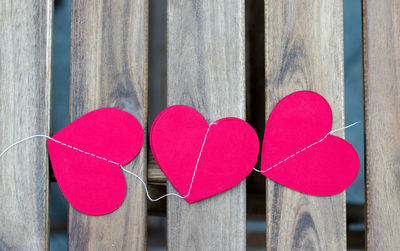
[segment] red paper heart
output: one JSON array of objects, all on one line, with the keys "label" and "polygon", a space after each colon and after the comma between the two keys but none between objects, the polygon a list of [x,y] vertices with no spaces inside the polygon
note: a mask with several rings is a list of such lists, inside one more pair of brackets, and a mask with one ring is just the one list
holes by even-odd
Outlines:
[{"label": "red paper heart", "polygon": [[243,120],[236,118],[227,118],[221,119],[211,124],[199,159],[199,156],[209,125],[202,115],[194,109],[186,106],[179,105],[168,108],[158,115],[151,128],[150,139],[151,149],[156,160],[161,169],[178,192],[183,196],[187,195],[198,158],[199,160],[190,195],[184,199],[191,203],[210,197],[233,187],[245,179],[252,170],[257,161],[259,146],[258,138],[252,127]]},{"label": "red paper heart", "polygon": [[[263,142],[261,168],[265,176],[283,185],[303,193],[318,196],[327,196],[339,193],[346,189],[356,178],[359,167],[359,161],[357,153],[350,143],[338,137],[330,135],[320,142],[313,145],[312,144],[321,140],[330,132],[332,124],[332,112],[329,105],[325,99],[317,93],[309,91],[299,91],[285,97],[275,106],[268,119]],[[282,164],[275,165],[286,159]]]},{"label": "red paper heart", "polygon": [[116,108],[102,108],[86,114],[64,128],[47,141],[48,149],[54,173],[61,190],[71,205],[80,212],[92,215],[101,215],[109,213],[117,209],[124,199],[126,192],[126,185],[124,176],[119,166],[128,164],[140,151],[143,141],[143,130],[137,119],[129,113]]}]

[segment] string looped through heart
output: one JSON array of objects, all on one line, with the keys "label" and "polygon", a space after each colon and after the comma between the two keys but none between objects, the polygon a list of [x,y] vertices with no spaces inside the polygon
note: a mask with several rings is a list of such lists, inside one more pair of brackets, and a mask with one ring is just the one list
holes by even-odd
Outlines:
[{"label": "string looped through heart", "polygon": [[134,173],[126,169],[121,165],[120,166],[122,170],[136,177],[141,181],[144,186],[146,194],[149,200],[153,202],[157,201],[164,198],[168,196],[175,196],[183,199],[189,196],[191,191],[194,179],[197,169],[204,147],[208,134],[212,125],[216,125],[217,123],[214,123],[216,122],[210,124],[207,130],[201,147],[200,152],[197,159],[194,171],[192,177],[191,181],[187,194],[184,196],[181,195],[176,193],[168,193],[159,197],[153,200],[149,194],[147,186],[143,179]]},{"label": "string looped through heart", "polygon": [[[194,180],[199,162],[206,142],[207,137],[212,126],[218,124],[215,122],[210,124],[206,132],[196,163],[189,188],[187,194],[183,196],[177,193],[168,193],[159,197],[154,199],[149,195],[148,188],[145,181],[141,177],[125,168],[120,164],[116,162],[95,154],[78,148],[62,142],[55,139],[47,135],[39,134],[33,135],[25,138],[14,143],[10,145],[4,150],[0,154],[0,159],[7,152],[14,147],[28,140],[35,138],[44,138],[49,139],[64,146],[72,149],[92,157],[100,159],[119,166],[123,171],[137,178],[143,185],[148,199],[153,202],[160,200],[168,196],[175,196],[183,199],[189,196],[191,191]],[[354,126],[362,122],[358,121],[347,126],[337,129],[333,130],[328,133],[321,139],[307,146],[275,164],[265,170],[259,170],[255,168],[253,170],[260,173],[265,173],[278,166],[301,153],[322,142],[326,139],[328,135]]]},{"label": "string looped through heart", "polygon": [[335,132],[349,128],[356,125],[357,124],[361,123],[361,121],[357,121],[347,126],[334,130],[333,130],[328,133],[321,139],[301,149],[275,164],[265,170],[259,170],[255,168],[253,168],[253,170],[260,173],[264,173],[269,171],[285,162],[301,153],[314,146],[324,141],[327,137]]}]

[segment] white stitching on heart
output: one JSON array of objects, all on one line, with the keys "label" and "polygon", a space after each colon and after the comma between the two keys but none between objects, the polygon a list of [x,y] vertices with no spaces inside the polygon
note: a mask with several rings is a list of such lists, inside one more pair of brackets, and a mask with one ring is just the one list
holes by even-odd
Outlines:
[{"label": "white stitching on heart", "polygon": [[357,121],[357,122],[351,124],[347,126],[334,130],[333,130],[328,133],[321,139],[307,146],[284,159],[282,160],[270,167],[265,170],[259,170],[255,168],[253,168],[253,170],[260,173],[264,173],[269,171],[277,166],[278,166],[290,159],[294,157],[308,149],[320,143],[326,139],[329,135],[333,133],[353,126],[359,123],[361,123],[361,121]]}]

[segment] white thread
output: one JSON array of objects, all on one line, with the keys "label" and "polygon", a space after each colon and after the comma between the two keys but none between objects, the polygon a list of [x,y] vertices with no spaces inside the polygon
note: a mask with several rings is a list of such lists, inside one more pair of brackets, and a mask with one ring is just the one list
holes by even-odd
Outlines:
[{"label": "white thread", "polygon": [[359,123],[361,123],[361,121],[357,121],[347,126],[334,130],[333,130],[328,133],[321,139],[317,141],[298,151],[293,154],[282,160],[270,167],[265,170],[259,170],[255,168],[253,168],[253,170],[260,173],[264,173],[269,171],[279,165],[294,157],[299,154],[308,149],[320,143],[325,140],[328,136],[329,135],[335,132],[346,129],[355,125]]},{"label": "white thread", "polygon": [[[14,143],[9,146],[3,151],[0,154],[0,158],[8,151],[15,146],[23,142],[33,138],[40,137],[46,138],[51,140],[64,146],[85,154],[89,155],[118,166],[124,171],[130,174],[139,179],[143,185],[145,189],[146,195],[150,201],[154,202],[164,198],[168,196],[175,196],[183,199],[189,196],[191,191],[192,187],[199,163],[204,147],[208,134],[212,125],[218,125],[214,122],[209,125],[207,130],[200,150],[192,177],[188,192],[185,196],[175,193],[168,193],[157,198],[153,199],[149,194],[147,186],[143,179],[134,173],[126,169],[119,163],[100,156],[94,154],[80,149],[65,143],[59,141],[49,136],[40,134],[30,136]],[[331,131],[327,134],[321,139],[302,149],[291,155],[267,169],[262,171],[255,168],[253,170],[260,173],[268,172],[273,168],[292,158],[315,145],[321,142],[327,138],[327,136],[333,133],[353,126],[362,122],[358,121],[347,126]]]},{"label": "white thread", "polygon": [[52,138],[46,135],[36,134],[38,135],[33,135],[18,141],[14,143],[9,146],[3,151],[0,154],[0,158],[9,150],[15,146],[21,143],[30,139],[38,137],[50,138]]},{"label": "white thread", "polygon": [[204,147],[209,131],[212,125],[218,124],[214,122],[210,124],[207,130],[200,150],[192,177],[188,192],[185,196],[175,193],[168,193],[159,197],[160,198],[153,199],[149,194],[147,186],[143,179],[134,173],[126,169],[119,163],[83,150],[70,145],[59,141],[51,137],[44,135],[39,134],[37,135],[33,135],[16,142],[9,146],[0,154],[0,158],[9,150],[15,146],[27,140],[37,137],[43,137],[51,140],[66,147],[70,148],[77,151],[91,156],[119,166],[122,170],[134,176],[140,180],[143,185],[145,189],[146,194],[149,200],[153,202],[157,201],[168,196],[175,196],[181,198],[187,198],[190,194],[199,163]]}]

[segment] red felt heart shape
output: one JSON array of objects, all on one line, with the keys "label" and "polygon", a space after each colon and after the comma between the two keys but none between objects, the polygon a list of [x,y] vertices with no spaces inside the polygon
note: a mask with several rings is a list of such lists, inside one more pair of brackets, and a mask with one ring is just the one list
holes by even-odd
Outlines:
[{"label": "red felt heart shape", "polygon": [[129,113],[116,108],[103,108],[91,112],[79,118],[61,130],[51,138],[47,140],[47,144],[52,167],[59,186],[64,195],[71,205],[80,212],[92,215],[101,215],[109,213],[117,209],[124,199],[126,192],[126,185],[124,176],[119,165],[127,165],[139,152],[143,142],[143,130],[137,119]]},{"label": "red felt heart shape", "polygon": [[330,132],[332,124],[332,114],[330,106],[324,98],[315,92],[307,91],[299,91],[285,97],[275,106],[268,119],[264,136],[261,163],[261,169],[265,176],[283,185],[303,193],[318,196],[327,196],[339,193],[346,189],[356,178],[359,167],[359,161],[357,153],[350,143],[338,137],[331,135],[325,136]]},{"label": "red felt heart shape", "polygon": [[202,115],[194,109],[186,106],[179,105],[168,108],[158,115],[151,128],[150,139],[151,149],[156,160],[161,169],[178,192],[183,196],[187,195],[197,161],[197,169],[189,196],[184,199],[191,203],[204,199],[222,192],[235,186],[248,176],[256,163],[259,149],[258,137],[252,127],[243,120],[236,118],[224,118],[209,125]]}]

